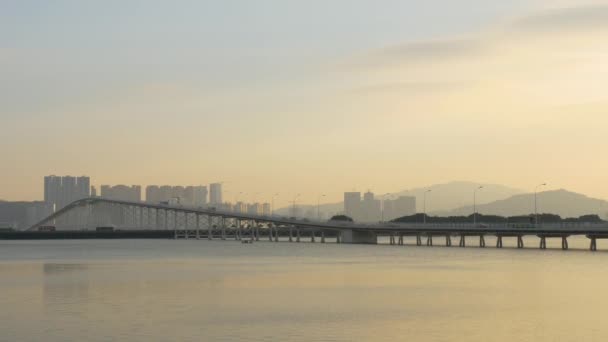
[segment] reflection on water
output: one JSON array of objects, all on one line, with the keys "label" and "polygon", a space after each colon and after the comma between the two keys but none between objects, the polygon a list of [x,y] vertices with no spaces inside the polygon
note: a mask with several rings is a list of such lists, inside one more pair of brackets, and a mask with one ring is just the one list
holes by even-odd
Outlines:
[{"label": "reflection on water", "polygon": [[547,341],[605,340],[608,336],[604,323],[603,303],[608,303],[608,293],[604,290],[608,282],[608,254],[584,251],[588,241],[574,239],[571,245],[579,251],[459,248],[399,246],[365,246],[271,243],[242,244],[233,242],[183,241],[159,240],[0,242],[0,332],[0,340],[15,341],[118,340],[141,341],[159,340],[292,341],[328,340],[333,341],[390,341],[406,339],[416,341],[519,341],[524,340]]},{"label": "reflection on water", "polygon": [[43,290],[43,295],[45,307],[47,314],[52,314],[57,311],[61,311],[66,307],[74,304],[86,302],[89,297],[89,281],[87,275],[88,266],[84,264],[54,263],[46,263],[42,265],[44,285]]}]

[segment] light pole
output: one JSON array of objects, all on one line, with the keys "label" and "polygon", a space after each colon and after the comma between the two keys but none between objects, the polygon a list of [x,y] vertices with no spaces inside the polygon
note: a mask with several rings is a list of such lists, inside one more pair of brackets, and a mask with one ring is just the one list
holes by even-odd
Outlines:
[{"label": "light pole", "polygon": [[279,194],[280,193],[276,193],[272,196],[271,203],[272,201],[271,206],[272,206],[271,209],[271,216],[274,216],[275,199]]},{"label": "light pole", "polygon": [[235,200],[236,201],[235,205],[237,208],[237,212],[242,213],[242,207],[243,207],[240,203],[240,195],[244,195],[246,193],[242,192],[240,192],[236,195]]},{"label": "light pole", "polygon": [[537,202],[537,198],[538,188],[547,185],[546,183],[541,183],[543,184],[540,184],[535,187],[534,198],[534,203],[535,221],[535,227],[538,227],[538,221]]},{"label": "light pole", "polygon": [[424,192],[423,209],[423,223],[426,224],[426,203],[427,193],[431,192],[433,190],[429,189]]},{"label": "light pole", "polygon": [[293,203],[293,216],[295,219],[296,215],[296,201],[300,195],[301,194],[297,194],[294,198]]},{"label": "light pole", "polygon": [[480,186],[474,190],[473,207],[473,211],[474,227],[476,227],[476,218],[477,214],[476,207],[476,195],[477,191],[484,188],[483,186]]},{"label": "light pole", "polygon": [[317,220],[320,221],[321,221],[320,218],[320,201],[321,197],[326,197],[326,195],[324,194],[318,196],[317,207]]},{"label": "light pole", "polygon": [[391,193],[387,193],[382,196],[381,207],[381,223],[384,223],[384,205],[385,197],[391,195]]}]

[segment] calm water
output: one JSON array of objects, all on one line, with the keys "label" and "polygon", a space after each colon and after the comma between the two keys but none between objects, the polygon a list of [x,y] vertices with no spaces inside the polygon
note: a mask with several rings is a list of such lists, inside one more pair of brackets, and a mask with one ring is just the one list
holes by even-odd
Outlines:
[{"label": "calm water", "polygon": [[[586,252],[587,240],[571,241],[571,246],[582,250],[488,249],[399,246],[364,246],[302,243],[298,244],[260,242],[252,245],[229,242],[154,240],[133,240],[97,241],[0,241],[0,341],[312,341],[396,341],[608,341],[608,327],[605,323],[608,304],[608,252]],[[599,241],[598,247],[608,249],[608,242]],[[527,246],[537,245],[537,239],[530,239]],[[505,245],[514,246],[515,242],[505,238]]]}]

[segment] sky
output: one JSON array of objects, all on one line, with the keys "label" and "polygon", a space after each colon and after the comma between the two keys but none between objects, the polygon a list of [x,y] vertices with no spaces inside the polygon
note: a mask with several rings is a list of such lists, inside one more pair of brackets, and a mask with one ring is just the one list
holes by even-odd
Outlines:
[{"label": "sky", "polygon": [[608,199],[608,162],[604,154],[608,149],[608,1],[529,0],[499,1],[330,0],[118,1],[56,1],[0,0],[0,198],[7,200],[41,200],[43,175],[90,175],[93,184],[192,185],[223,181],[228,201],[242,192],[241,199],[260,202],[279,192],[278,205],[285,204],[299,194],[301,202],[315,203],[320,193],[327,202],[340,200],[344,191],[390,192],[454,180],[504,184],[530,191],[544,181],[552,188],[562,188]]}]

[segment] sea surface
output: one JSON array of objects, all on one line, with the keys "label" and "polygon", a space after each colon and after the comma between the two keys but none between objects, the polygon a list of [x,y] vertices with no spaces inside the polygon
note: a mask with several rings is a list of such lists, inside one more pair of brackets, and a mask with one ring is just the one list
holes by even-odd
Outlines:
[{"label": "sea surface", "polygon": [[467,248],[451,247],[415,247],[409,239],[406,246],[258,242],[251,245],[233,241],[179,240],[73,240],[51,241],[0,241],[0,341],[488,341],[608,341],[608,241],[598,241],[598,253],[589,252],[587,239],[570,239],[570,251],[561,251],[559,240],[548,242],[553,249],[538,251],[538,239],[526,239],[526,249],[517,250],[515,239],[505,238],[505,249],[494,249],[492,239],[487,240],[489,248],[478,248],[472,239]]}]

